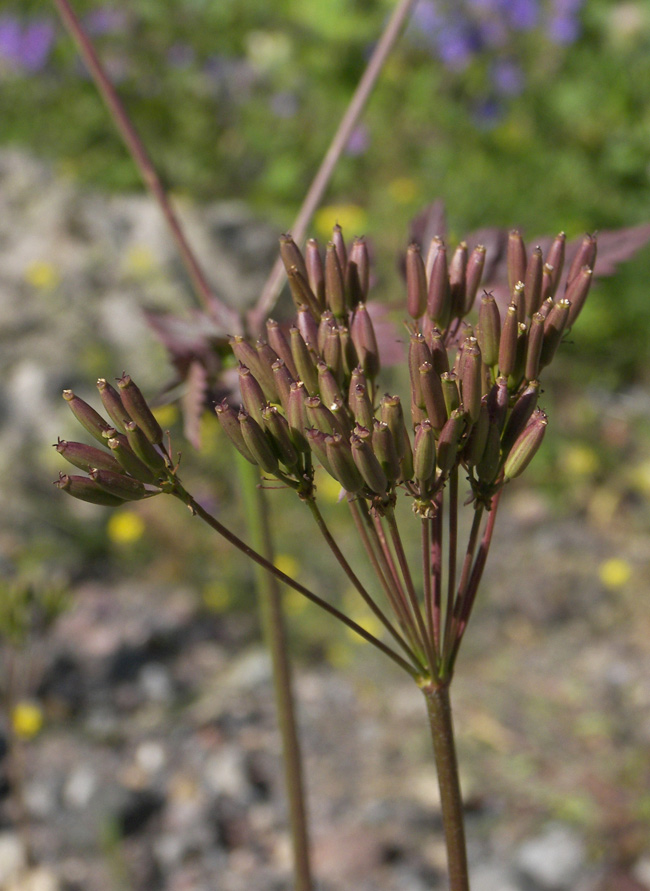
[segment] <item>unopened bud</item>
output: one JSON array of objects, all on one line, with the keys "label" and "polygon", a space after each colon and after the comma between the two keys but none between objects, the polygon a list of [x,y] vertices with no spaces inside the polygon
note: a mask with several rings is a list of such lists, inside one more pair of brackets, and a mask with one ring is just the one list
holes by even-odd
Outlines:
[{"label": "unopened bud", "polygon": [[493,295],[485,293],[481,300],[477,336],[484,364],[491,368],[497,365],[499,356],[499,349],[501,329],[501,324],[499,310]]},{"label": "unopened bud", "polygon": [[436,464],[436,455],[435,434],[429,422],[425,420],[416,429],[415,433],[413,463],[413,474],[421,489],[425,488],[434,475]]},{"label": "unopened bud", "polygon": [[425,405],[421,387],[420,368],[425,363],[432,364],[432,355],[424,337],[421,333],[415,332],[410,337],[408,359],[408,363],[411,387],[411,398],[413,403],[419,408],[424,409]]},{"label": "unopened bud", "polygon": [[470,467],[474,466],[479,463],[485,450],[490,421],[486,397],[483,397],[477,421],[473,426],[467,438],[463,451],[463,459],[466,465]]},{"label": "unopened bud", "polygon": [[427,306],[427,314],[441,330],[446,330],[451,317],[451,297],[446,250],[442,243],[437,250],[430,276]]},{"label": "unopened bud", "polygon": [[280,358],[275,350],[264,340],[258,339],[255,348],[259,358],[261,367],[263,368],[263,384],[261,380],[260,382],[265,393],[273,393],[272,399],[267,395],[267,401],[277,402],[279,397],[276,384],[275,377],[273,373],[273,365]]},{"label": "unopened bud", "polygon": [[517,477],[525,470],[540,447],[545,433],[548,421],[546,414],[538,408],[528,425],[516,440],[506,460],[504,467],[504,478],[509,479]]},{"label": "unopened bud", "polygon": [[297,379],[298,374],[293,359],[288,341],[279,323],[272,319],[268,319],[266,325],[268,342],[277,355],[284,361],[293,379]]},{"label": "unopened bud", "polygon": [[459,371],[463,407],[473,424],[477,421],[480,410],[482,390],[482,362],[481,351],[476,341],[472,338],[474,342],[467,345],[464,350]]},{"label": "unopened bud", "polygon": [[359,303],[354,314],[350,328],[350,335],[354,344],[359,359],[359,363],[363,369],[365,375],[371,380],[375,378],[379,372],[380,368],[379,352],[375,335],[373,323],[365,303]]},{"label": "unopened bud", "polygon": [[517,310],[517,319],[520,323],[524,321],[526,312],[525,286],[523,281],[517,281],[513,290],[511,300],[511,304],[516,306]]},{"label": "unopened bud", "polygon": [[311,238],[307,242],[305,254],[305,261],[307,272],[307,277],[310,287],[318,302],[319,308],[325,310],[325,284],[322,260],[318,244],[315,239]]},{"label": "unopened bud", "polygon": [[278,460],[288,468],[292,469],[299,463],[299,454],[291,440],[288,422],[275,406],[267,406],[263,413],[263,423],[269,436],[272,448]]},{"label": "unopened bud", "polygon": [[363,302],[367,299],[369,284],[369,266],[368,251],[365,239],[357,237],[353,242],[349,255],[346,271],[346,289],[349,306],[355,306],[358,302]]},{"label": "unopened bud", "polygon": [[275,475],[278,471],[278,460],[271,446],[269,439],[260,425],[243,409],[238,416],[244,441],[250,453],[264,472]]},{"label": "unopened bud", "polygon": [[80,500],[98,505],[109,506],[118,506],[124,504],[125,499],[108,493],[103,489],[93,480],[85,476],[60,474],[59,479],[53,484],[58,488],[72,496]]},{"label": "unopened bud", "polygon": [[88,433],[101,443],[105,444],[103,433],[110,426],[106,420],[100,415],[88,404],[83,400],[78,397],[69,389],[65,389],[62,394],[69,406],[73,414]]},{"label": "unopened bud", "polygon": [[318,325],[313,314],[305,305],[299,307],[296,316],[296,324],[305,343],[315,352],[318,348]]},{"label": "unopened bud", "polygon": [[146,490],[144,484],[139,480],[133,478],[119,473],[105,470],[96,469],[90,472],[89,477],[102,489],[107,493],[125,501],[131,501],[140,500],[146,496]]},{"label": "unopened bud", "polygon": [[131,419],[123,404],[119,393],[109,382],[102,378],[97,380],[97,386],[101,400],[108,415],[117,430],[124,434],[125,431],[124,424]]},{"label": "unopened bud", "polygon": [[355,494],[363,488],[364,480],[353,458],[350,445],[339,433],[325,437],[325,446],[331,474],[342,486],[348,492]]},{"label": "unopened bud", "polygon": [[560,232],[555,238],[552,243],[547,254],[546,263],[551,269],[550,279],[550,287],[548,293],[543,295],[545,299],[548,296],[554,297],[561,278],[564,265],[566,240],[566,236],[564,232]]},{"label": "unopened bud", "polygon": [[567,278],[566,288],[568,288],[583,267],[586,266],[593,270],[595,266],[597,251],[597,242],[595,236],[587,234],[584,237],[572,261]]},{"label": "unopened bud", "polygon": [[[233,353],[238,362],[248,368],[264,390],[264,370],[258,354],[254,347],[240,335],[236,335],[229,338],[229,343]],[[268,395],[265,397],[270,400],[272,397]]]},{"label": "unopened bud", "polygon": [[101,449],[81,443],[67,441],[59,439],[54,446],[58,453],[74,466],[86,472],[96,468],[111,470],[115,472],[120,472],[120,465],[113,456]]},{"label": "unopened bud", "polygon": [[542,301],[542,282],[544,261],[543,260],[541,248],[538,246],[534,248],[528,263],[525,280],[525,311],[526,317],[530,318],[538,309]]},{"label": "unopened bud", "polygon": [[454,372],[447,372],[440,377],[444,401],[448,418],[460,405],[460,395],[458,385],[458,375]]},{"label": "unopened bud", "polygon": [[278,393],[280,403],[285,411],[287,411],[291,385],[294,381],[286,365],[282,359],[278,358],[273,364],[272,369],[277,393]]},{"label": "unopened bud", "polygon": [[425,268],[419,245],[413,243],[407,248],[406,261],[407,308],[410,317],[417,320],[423,316],[426,309],[428,291]]},{"label": "unopened bud", "polygon": [[565,298],[564,298],[554,305],[545,321],[544,336],[539,365],[542,368],[546,367],[552,360],[562,339],[564,332],[567,327],[568,320],[571,303]]},{"label": "unopened bud", "polygon": [[319,390],[321,398],[326,405],[331,405],[336,401],[342,402],[343,401],[341,392],[335,377],[331,370],[325,362],[320,361],[317,365],[317,369],[319,384]]},{"label": "unopened bud", "polygon": [[330,435],[335,432],[340,432],[336,419],[328,407],[321,400],[319,396],[306,398],[304,405],[305,409],[305,419],[307,424],[324,433]]},{"label": "unopened bud", "polygon": [[349,405],[356,423],[371,430],[375,421],[373,408],[368,395],[367,388],[361,384],[357,384],[350,393]]},{"label": "unopened bud", "polygon": [[441,473],[445,476],[453,469],[458,457],[458,448],[460,440],[466,424],[465,416],[463,412],[459,410],[454,410],[450,415],[442,430],[438,439],[437,456],[437,463]]},{"label": "unopened bud", "polygon": [[532,317],[529,330],[527,348],[524,377],[528,381],[534,380],[538,377],[540,359],[544,336],[545,319],[541,313],[537,312]]},{"label": "unopened bud", "polygon": [[140,390],[128,375],[124,375],[118,382],[118,387],[122,401],[126,408],[129,415],[142,431],[152,444],[163,444],[163,431],[153,414]]},{"label": "unopened bud", "polygon": [[[116,434],[115,436],[108,439],[107,444],[111,451],[112,455],[116,458],[120,466],[116,472],[120,473],[125,472],[131,476],[143,482],[150,483],[154,482],[156,478],[153,473],[151,468],[146,465],[133,451],[128,441],[128,435]],[[150,448],[154,448],[134,422],[130,422],[140,434]]]},{"label": "unopened bud", "polygon": [[252,416],[261,426],[262,422],[262,413],[267,401],[261,386],[247,366],[239,365],[239,380],[242,402],[248,414]]},{"label": "unopened bud", "polygon": [[331,329],[325,343],[325,347],[322,353],[324,361],[339,384],[343,381],[343,352],[339,329]]},{"label": "unopened bud", "polygon": [[395,442],[388,425],[382,422],[376,421],[374,425],[372,436],[372,444],[373,450],[387,478],[391,483],[395,483],[400,477],[400,463]]},{"label": "unopened bud", "polygon": [[298,373],[299,379],[303,381],[309,395],[317,395],[318,391],[318,378],[314,356],[307,346],[299,330],[295,326],[290,329],[290,340],[293,359]]},{"label": "unopened bud", "polygon": [[585,303],[588,296],[593,277],[592,269],[585,265],[572,280],[565,293],[565,298],[571,303],[567,323],[567,327],[572,327],[581,311]]},{"label": "unopened bud", "polygon": [[486,253],[486,249],[483,245],[479,245],[474,248],[469,258],[467,266],[466,277],[465,315],[469,313],[473,307],[481,281],[485,264]]},{"label": "unopened bud", "polygon": [[332,237],[332,242],[335,246],[338,259],[342,272],[345,273],[348,261],[347,250],[343,234],[342,227],[337,223],[333,226]]},{"label": "unopened bud", "polygon": [[351,444],[353,459],[364,481],[370,490],[379,495],[385,494],[388,487],[388,480],[375,454],[369,441],[353,433]]},{"label": "unopened bud", "polygon": [[451,308],[451,314],[452,318],[462,318],[465,313],[465,302],[466,280],[468,257],[468,250],[466,242],[460,242],[455,251],[449,266],[449,277]]},{"label": "unopened bud", "polygon": [[521,233],[517,230],[512,230],[509,234],[507,249],[508,286],[511,294],[513,293],[516,283],[520,281],[525,281],[527,262],[525,245]]},{"label": "unopened bud", "polygon": [[445,344],[444,337],[440,329],[434,326],[430,331],[428,343],[430,347],[431,357],[430,361],[438,375],[440,376],[450,370],[448,353]]},{"label": "unopened bud", "polygon": [[306,412],[304,404],[308,397],[302,380],[291,384],[287,412],[287,417],[291,439],[295,447],[301,451],[307,452],[309,447],[305,437],[306,419]]},{"label": "unopened bud", "polygon": [[252,464],[257,463],[244,441],[237,413],[229,404],[225,398],[223,401],[215,406],[215,411],[221,427],[228,438],[243,457]]},{"label": "unopened bud", "polygon": [[290,234],[284,234],[279,238],[280,249],[280,253],[287,275],[292,268],[297,269],[304,279],[308,280],[307,268],[302,253]]},{"label": "unopened bud", "polygon": [[347,319],[347,310],[345,300],[343,272],[337,249],[334,243],[330,242],[327,246],[326,250],[325,265],[325,286],[326,302],[328,307],[337,319]]},{"label": "unopened bud", "polygon": [[508,381],[506,377],[500,376],[487,394],[487,404],[488,412],[491,424],[497,427],[500,434],[503,429],[508,409],[509,401]]},{"label": "unopened bud", "polygon": [[500,430],[496,424],[490,421],[487,434],[486,442],[482,457],[476,466],[476,471],[479,481],[484,484],[492,484],[497,474],[500,464]]},{"label": "unopened bud", "polygon": [[502,435],[502,448],[503,454],[507,455],[515,442],[526,426],[536,408],[539,394],[539,384],[538,380],[532,380],[528,385],[515,404],[513,408]]},{"label": "unopened bud", "polygon": [[324,355],[325,347],[328,337],[332,331],[336,331],[336,323],[333,314],[330,310],[326,310],[321,314],[320,323],[319,321],[317,342],[320,355]]},{"label": "unopened bud", "polygon": [[305,432],[306,437],[310,450],[315,456],[317,460],[331,476],[335,478],[327,455],[326,444],[326,440],[328,435],[314,428],[307,428]]},{"label": "unopened bud", "polygon": [[434,369],[432,363],[426,362],[421,365],[419,370],[420,378],[420,386],[425,409],[432,426],[437,431],[441,430],[447,419],[447,411],[440,378]]},{"label": "unopened bud", "polygon": [[512,374],[515,368],[516,360],[518,328],[517,313],[517,307],[511,303],[507,310],[501,332],[499,351],[499,358],[498,365],[500,374],[506,377]]}]

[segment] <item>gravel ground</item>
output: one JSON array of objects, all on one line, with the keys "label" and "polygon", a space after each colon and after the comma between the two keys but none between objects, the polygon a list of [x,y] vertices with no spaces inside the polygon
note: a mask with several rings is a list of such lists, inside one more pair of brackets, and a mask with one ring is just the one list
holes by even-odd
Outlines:
[{"label": "gravel ground", "polygon": [[[15,891],[283,891],[290,888],[290,857],[268,662],[255,641],[254,621],[240,614],[216,615],[198,607],[195,593],[176,585],[123,579],[110,583],[73,579],[71,606],[32,650],[31,673],[23,682],[46,718],[42,732],[23,745],[19,764],[25,814],[21,816],[7,776],[0,792],[0,888]],[[647,512],[618,512],[604,524],[586,514],[558,517],[541,495],[515,488],[505,500],[483,591],[454,682],[455,711],[474,891],[642,891],[650,888],[650,629]],[[189,305],[184,281],[155,209],[146,197],[88,195],[28,156],[6,152],[0,155],[0,305],[3,385],[0,401],[0,464],[4,486],[0,506],[0,561],[7,576],[15,573],[44,527],[58,523],[48,482],[59,469],[51,454],[52,430],[71,431],[59,393],[106,355],[151,388],[168,376],[162,350],[154,344],[138,312],[143,305],[177,311]],[[321,891],[426,891],[445,887],[439,802],[420,693],[362,647],[344,672],[317,660],[299,660],[295,671],[309,796],[315,867]],[[238,204],[185,210],[192,237],[230,300],[253,298],[276,239]],[[598,571],[613,556],[622,559],[631,576],[616,586]]]}]

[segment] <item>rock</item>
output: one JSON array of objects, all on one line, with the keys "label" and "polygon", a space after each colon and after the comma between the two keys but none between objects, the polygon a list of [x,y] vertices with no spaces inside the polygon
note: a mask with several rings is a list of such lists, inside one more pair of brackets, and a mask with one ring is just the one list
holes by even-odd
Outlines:
[{"label": "rock", "polygon": [[25,846],[20,837],[15,832],[4,832],[0,834],[0,887],[16,879],[25,867],[27,862],[27,854]]},{"label": "rock", "polygon": [[240,747],[236,745],[226,745],[208,757],[203,769],[203,775],[205,783],[212,792],[218,795],[227,795],[240,800],[246,799],[249,788],[245,771],[243,755]]},{"label": "rock", "polygon": [[516,856],[516,863],[522,877],[533,883],[534,888],[544,891],[568,891],[573,888],[585,863],[585,849],[583,843],[570,828],[560,825],[552,825],[543,834],[522,844]]},{"label": "rock", "polygon": [[63,800],[67,807],[74,809],[85,809],[89,803],[97,788],[97,778],[96,773],[89,764],[81,764],[74,768],[68,777],[63,790]]},{"label": "rock", "polygon": [[633,867],[633,877],[641,884],[650,890],[650,854],[640,858]]},{"label": "rock", "polygon": [[6,885],[3,891],[59,891],[60,884],[54,873],[44,868],[37,868],[28,871]]},{"label": "rock", "polygon": [[163,664],[158,662],[147,662],[141,669],[138,676],[138,685],[143,695],[148,701],[160,704],[169,703],[173,697],[173,683],[169,672]]},{"label": "rock", "polygon": [[517,883],[512,875],[512,871],[505,865],[501,862],[497,863],[489,862],[490,863],[477,864],[471,871],[471,883],[472,891],[521,891],[521,885]]}]

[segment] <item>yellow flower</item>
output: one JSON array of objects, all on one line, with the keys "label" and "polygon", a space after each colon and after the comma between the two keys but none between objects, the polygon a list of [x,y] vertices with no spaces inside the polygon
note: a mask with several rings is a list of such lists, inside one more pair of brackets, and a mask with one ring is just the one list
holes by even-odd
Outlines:
[{"label": "yellow flower", "polygon": [[153,408],[153,414],[160,425],[165,431],[169,428],[177,421],[178,415],[178,410],[176,405],[172,404],[168,404]]},{"label": "yellow flower", "polygon": [[274,560],[274,566],[289,576],[295,578],[299,571],[300,567],[298,562],[292,555],[282,553],[284,554],[277,554]]},{"label": "yellow flower", "polygon": [[232,601],[232,594],[230,589],[219,582],[216,581],[205,585],[202,592],[203,601],[208,608],[216,612],[221,612],[228,608]]},{"label": "yellow flower", "polygon": [[24,739],[31,739],[39,733],[43,725],[43,714],[39,705],[32,701],[26,700],[22,700],[15,705],[12,714],[12,725],[14,733],[18,736]]},{"label": "yellow flower", "polygon": [[357,205],[349,204],[323,206],[314,216],[314,226],[321,237],[330,239],[333,227],[338,223],[342,228],[347,240],[353,236],[360,236],[367,230],[368,218],[364,209]]},{"label": "yellow flower", "polygon": [[400,177],[389,182],[388,187],[389,194],[396,203],[407,204],[411,202],[416,198],[418,191],[417,184],[412,178],[406,177]]},{"label": "yellow flower", "polygon": [[114,512],[109,518],[107,526],[107,532],[110,540],[119,545],[127,544],[131,544],[139,540],[145,532],[145,523],[142,517],[134,511],[129,509],[123,509]]},{"label": "yellow flower", "polygon": [[156,265],[155,257],[150,249],[143,245],[134,245],[128,250],[125,260],[125,270],[130,274],[138,277],[142,277],[146,276],[152,272]]},{"label": "yellow flower", "polygon": [[604,586],[610,589],[616,589],[624,586],[630,579],[632,572],[630,564],[626,561],[620,558],[612,558],[603,562],[599,567],[599,574],[600,580]]},{"label": "yellow flower", "polygon": [[49,291],[53,290],[60,283],[60,275],[56,267],[53,263],[46,261],[35,261],[26,268],[24,275],[27,283],[38,290]]},{"label": "yellow flower", "polygon": [[566,472],[573,476],[580,476],[584,477],[593,475],[599,468],[599,459],[595,450],[586,445],[580,444],[575,444],[567,448],[564,453],[563,462]]},{"label": "yellow flower", "polygon": [[297,616],[303,613],[307,607],[309,602],[306,597],[293,589],[292,589],[287,591],[284,596],[283,601],[286,613],[290,616]]}]

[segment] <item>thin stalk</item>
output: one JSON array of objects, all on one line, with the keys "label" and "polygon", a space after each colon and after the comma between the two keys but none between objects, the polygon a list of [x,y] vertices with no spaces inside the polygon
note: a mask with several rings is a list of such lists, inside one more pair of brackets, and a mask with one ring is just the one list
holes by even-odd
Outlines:
[{"label": "thin stalk", "polygon": [[431,560],[431,540],[432,520],[429,518],[422,518],[421,523],[421,532],[422,554],[424,611],[425,621],[427,629],[427,634],[432,643],[437,661],[439,654],[435,639],[433,615],[434,613],[432,587],[433,586]]},{"label": "thin stalk", "polygon": [[[307,193],[291,230],[296,243],[302,242],[311,219],[322,198],[334,170],[364,109],[387,58],[399,36],[404,23],[415,4],[415,0],[399,0],[374,50],[316,175]],[[284,270],[282,261],[278,258],[269,275],[257,304],[251,314],[251,330],[255,332],[277,299],[283,282]]]},{"label": "thin stalk", "polygon": [[431,565],[432,587],[432,605],[433,640],[437,652],[441,654],[441,623],[442,601],[442,562],[444,526],[443,522],[444,502],[444,493],[442,489],[436,497],[437,511],[432,520],[431,539]]},{"label": "thin stalk", "polygon": [[479,505],[475,510],[466,552],[461,572],[458,588],[455,614],[460,614],[468,582],[476,548],[478,541],[484,509],[484,505]]},{"label": "thin stalk", "polygon": [[387,540],[379,517],[375,515],[372,520],[373,524],[374,533],[391,576],[394,587],[399,596],[402,609],[408,625],[411,629],[411,636],[417,640],[416,628],[411,613],[408,600],[398,573],[389,544]]},{"label": "thin stalk", "polygon": [[450,473],[449,482],[449,531],[448,554],[447,597],[445,608],[445,626],[442,644],[442,653],[443,663],[450,647],[451,621],[453,612],[456,582],[457,541],[458,537],[458,469],[456,465]]},{"label": "thin stalk", "polygon": [[[271,656],[276,712],[282,743],[286,793],[289,807],[289,818],[294,858],[294,891],[312,891],[313,886],[310,862],[308,820],[303,775],[302,759],[297,725],[286,629],[280,589],[277,579],[263,571],[260,565],[255,565],[255,580],[264,637]],[[260,485],[257,469],[237,453],[236,462],[242,489],[245,515],[253,546],[271,563],[275,559],[269,520],[267,499]]]},{"label": "thin stalk", "polygon": [[174,240],[193,286],[205,308],[215,320],[224,325],[227,330],[237,331],[240,327],[238,315],[216,297],[199,262],[187,239],[155,168],[116,91],[110,81],[91,42],[68,0],[52,0],[66,28],[76,43],[80,53],[139,172],[145,184],[158,203]]},{"label": "thin stalk", "polygon": [[439,784],[442,815],[447,854],[450,891],[469,891],[469,881],[464,826],[463,807],[458,772],[449,689],[447,684],[436,686],[430,684],[423,688],[427,706]]},{"label": "thin stalk", "polygon": [[184,503],[194,515],[198,516],[218,534],[277,579],[298,592],[343,623],[357,634],[382,652],[417,681],[418,672],[393,650],[357,623],[323,599],[276,567],[264,557],[237,536],[208,512],[175,480],[172,487],[168,491]]},{"label": "thin stalk", "polygon": [[348,578],[369,608],[411,660],[417,664],[417,658],[390,620],[377,604],[352,569],[339,547],[331,533],[315,501],[311,499],[307,503],[314,519],[330,550]]},{"label": "thin stalk", "polygon": [[412,577],[397,524],[393,508],[387,508],[386,516],[393,543],[415,619],[419,635],[426,653],[429,666],[433,676],[437,675],[437,664],[433,647],[433,643],[427,634],[418,597],[413,582]]}]

